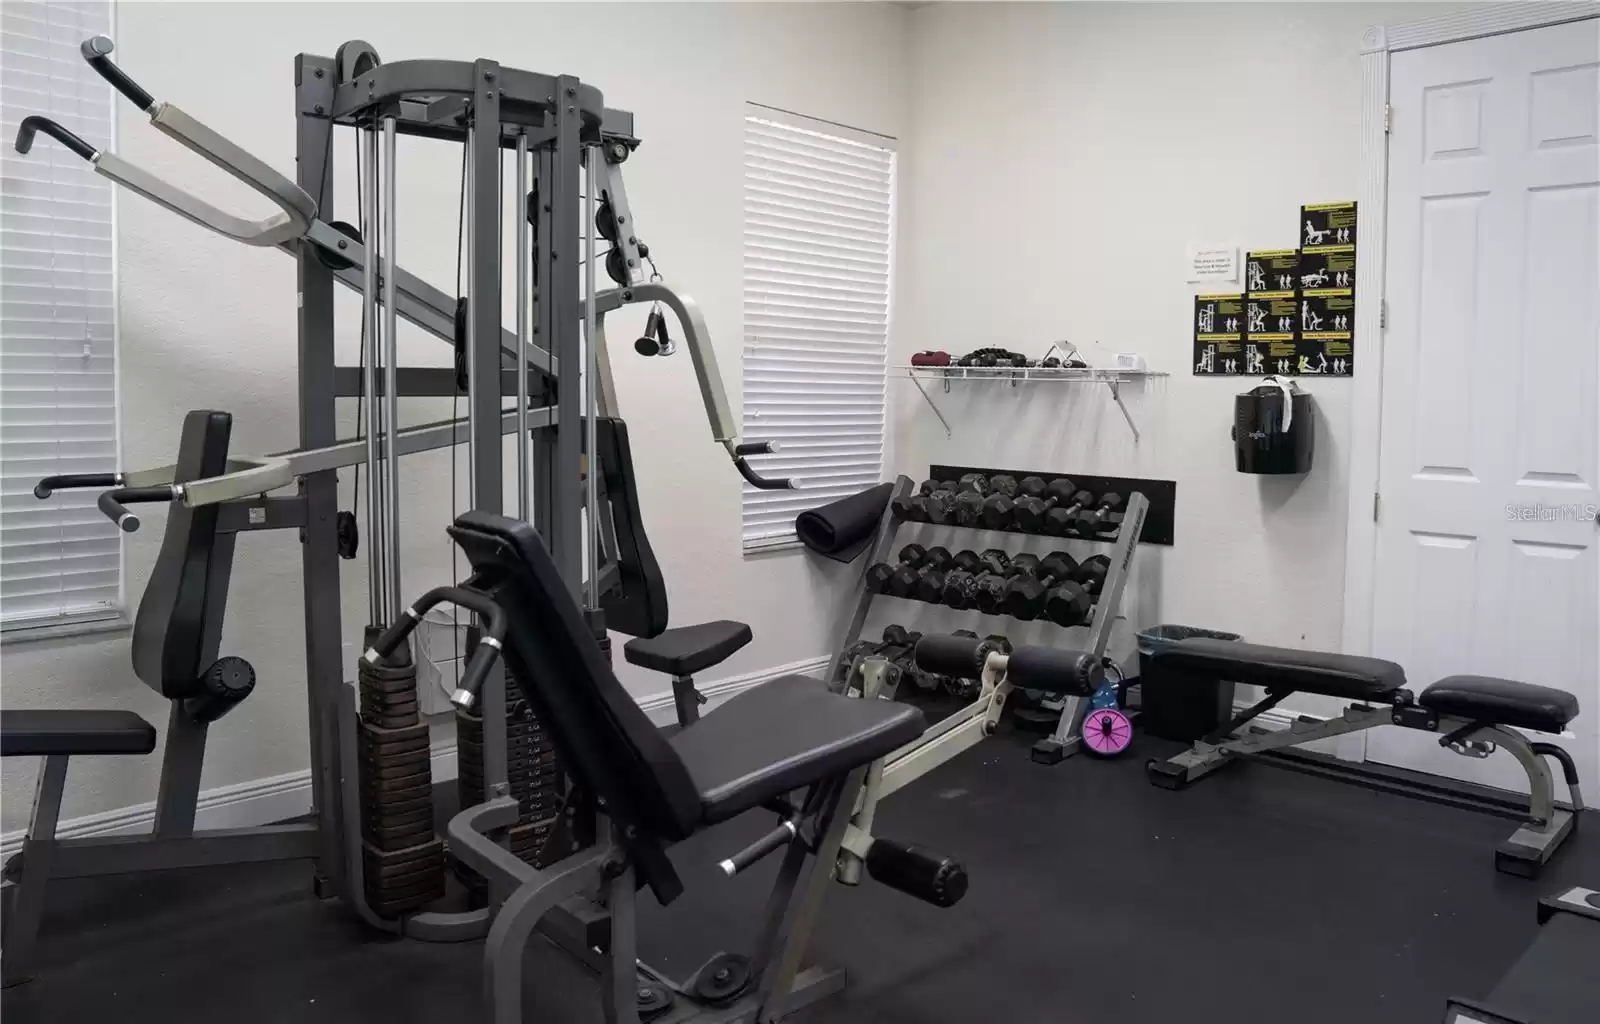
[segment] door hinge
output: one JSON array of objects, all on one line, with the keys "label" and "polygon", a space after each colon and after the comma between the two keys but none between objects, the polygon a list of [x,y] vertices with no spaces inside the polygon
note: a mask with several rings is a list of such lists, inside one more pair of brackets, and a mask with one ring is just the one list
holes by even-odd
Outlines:
[{"label": "door hinge", "polygon": [[1385,134],[1390,134],[1392,127],[1392,117],[1393,111],[1391,105],[1386,103],[1383,109],[1383,130]]},{"label": "door hinge", "polygon": [[1381,500],[1379,492],[1375,491],[1373,505],[1373,520],[1375,523],[1379,521]]},{"label": "door hinge", "polygon": [[1387,324],[1387,301],[1384,299],[1380,301],[1380,314],[1379,325],[1380,329],[1386,328]]}]

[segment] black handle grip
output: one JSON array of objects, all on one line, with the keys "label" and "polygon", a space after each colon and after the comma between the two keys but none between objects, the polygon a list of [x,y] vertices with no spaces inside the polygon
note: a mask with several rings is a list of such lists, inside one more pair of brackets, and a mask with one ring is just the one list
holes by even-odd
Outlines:
[{"label": "black handle grip", "polygon": [[770,832],[746,847],[720,862],[719,866],[726,876],[731,878],[766,856],[786,846],[798,836],[798,825],[792,820],[786,820]]},{"label": "black handle grip", "polygon": [[98,155],[98,151],[84,140],[54,120],[40,115],[29,115],[20,123],[14,145],[18,153],[26,155],[30,152],[37,133],[43,133],[56,140],[84,160],[91,161]]},{"label": "black handle grip", "polygon": [[115,49],[112,40],[104,36],[96,36],[84,41],[80,46],[80,51],[87,63],[116,89],[143,111],[148,111],[155,101],[153,96],[137,84],[109,59],[109,54]]},{"label": "black handle grip", "polygon": [[501,654],[504,629],[503,612],[499,622],[491,620],[480,639],[449,700],[454,706],[464,709],[470,709],[475,705],[485,677]]},{"label": "black handle grip", "polygon": [[[799,489],[799,485],[790,478],[770,478],[762,477],[753,470],[742,455],[736,454],[733,458],[734,465],[743,478],[754,487],[765,490],[784,489]],[[740,445],[736,447],[745,449],[746,445]]]},{"label": "black handle grip", "polygon": [[960,678],[977,678],[981,676],[988,654],[995,648],[990,642],[970,637],[949,635],[931,635],[922,637],[916,644],[913,657],[917,667],[929,673]]},{"label": "black handle grip", "polygon": [[44,477],[33,489],[34,496],[41,500],[47,499],[57,490],[115,487],[123,483],[123,477],[119,474],[67,474]]},{"label": "black handle grip", "polygon": [[745,456],[767,454],[773,454],[779,450],[778,443],[770,441],[758,442],[743,442],[735,446],[734,455],[739,456]]},{"label": "black handle grip", "polygon": [[102,493],[96,502],[101,511],[125,532],[135,532],[140,526],[140,518],[124,505],[134,503],[169,502],[181,496],[181,492],[178,488],[168,485],[151,487],[118,488]]},{"label": "black handle grip", "polygon": [[1048,693],[1087,696],[1096,692],[1106,679],[1101,660],[1086,652],[1048,647],[1025,646],[1017,648],[1010,654],[1007,666],[1007,678],[1018,688],[1043,691]]}]

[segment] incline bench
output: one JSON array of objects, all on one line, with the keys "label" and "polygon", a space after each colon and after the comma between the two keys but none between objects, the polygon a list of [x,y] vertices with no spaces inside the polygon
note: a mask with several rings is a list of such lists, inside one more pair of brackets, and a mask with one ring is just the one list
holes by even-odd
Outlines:
[{"label": "incline bench", "polygon": [[[447,826],[453,852],[470,868],[510,889],[489,933],[485,951],[487,1009],[493,1024],[517,1024],[523,1017],[525,951],[534,931],[577,897],[605,905],[611,923],[603,948],[545,933],[598,977],[607,1024],[701,1020],[732,1024],[772,1021],[842,989],[842,975],[816,968],[801,970],[807,941],[869,765],[923,733],[923,714],[907,704],[845,697],[806,677],[785,677],[745,690],[668,738],[658,731],[612,673],[598,642],[532,525],[474,510],[459,517],[448,532],[469,559],[474,574],[459,586],[437,588],[417,600],[364,654],[370,662],[389,656],[432,606],[447,601],[476,612],[487,625],[460,684],[474,694],[498,656],[504,658],[507,680],[525,696],[582,790],[593,796],[608,824],[609,839],[541,869],[524,862],[502,847],[497,836],[517,818],[517,799],[503,795],[458,813]],[[667,849],[710,826],[760,808],[778,815],[778,827],[721,863],[733,875],[770,854],[782,852],[782,863],[751,958],[718,953],[687,981],[673,982],[638,961],[635,926],[635,891],[645,886],[665,905],[684,891]],[[948,880],[959,868],[912,847],[878,838],[865,858],[874,879],[934,903],[934,880]],[[549,999],[566,1000],[563,986],[542,986]],[[688,672],[690,661],[667,666],[667,671]]]},{"label": "incline bench", "polygon": [[[1438,733],[1440,745],[1464,756],[1486,757],[1499,746],[1515,757],[1528,775],[1530,798],[1522,826],[1496,850],[1497,870],[1525,877],[1534,877],[1576,825],[1576,814],[1583,809],[1576,767],[1570,755],[1556,744],[1529,741],[1518,729],[1560,734],[1579,711],[1576,696],[1553,688],[1485,676],[1457,675],[1441,679],[1416,696],[1405,687],[1405,674],[1397,663],[1371,658],[1197,638],[1178,642],[1153,654],[1161,667],[1201,679],[1224,680],[1264,687],[1265,697],[1181,754],[1146,765],[1152,783],[1177,790],[1240,756],[1268,752],[1383,725],[1392,725]],[[1357,701],[1339,717],[1323,720],[1302,717],[1285,730],[1239,733],[1252,720],[1297,691]],[[1544,757],[1560,762],[1570,795],[1570,809],[1555,803],[1553,777]]]}]

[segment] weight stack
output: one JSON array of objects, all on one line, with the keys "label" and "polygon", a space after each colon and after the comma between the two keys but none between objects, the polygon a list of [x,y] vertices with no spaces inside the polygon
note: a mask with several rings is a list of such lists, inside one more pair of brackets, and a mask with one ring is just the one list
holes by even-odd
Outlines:
[{"label": "weight stack", "polygon": [[[567,777],[550,737],[522,696],[509,696],[519,690],[508,674],[506,710],[507,773],[510,793],[518,802],[518,820],[508,831],[508,849],[520,858],[537,867],[547,867],[592,843],[589,816],[580,812],[580,801],[567,799]],[[484,779],[483,718],[471,711],[456,710],[458,745],[458,792],[462,808],[485,802],[487,796]],[[457,863],[456,875],[471,888],[482,887],[482,879]]]},{"label": "weight stack", "polygon": [[364,884],[367,901],[377,915],[389,917],[419,908],[445,895],[444,842],[434,834],[429,726],[421,721],[417,699],[415,665],[406,646],[380,666],[361,659],[358,671],[360,714],[358,744]]}]

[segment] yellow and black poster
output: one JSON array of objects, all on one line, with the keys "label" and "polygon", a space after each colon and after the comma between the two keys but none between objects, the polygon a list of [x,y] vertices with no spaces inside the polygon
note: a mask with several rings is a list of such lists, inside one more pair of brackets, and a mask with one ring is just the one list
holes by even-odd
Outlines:
[{"label": "yellow and black poster", "polygon": [[1246,293],[1284,292],[1298,288],[1298,272],[1300,253],[1298,249],[1248,251],[1246,255]]},{"label": "yellow and black poster", "polygon": [[1355,202],[1304,205],[1301,209],[1301,253],[1296,275],[1299,336],[1293,369],[1282,371],[1296,375],[1351,376],[1354,368],[1354,291],[1357,237],[1357,211]]},{"label": "yellow and black poster", "polygon": [[1246,328],[1243,343],[1244,374],[1253,375],[1290,373],[1298,355],[1297,343],[1299,319],[1294,289],[1248,294],[1246,304]]},{"label": "yellow and black poster", "polygon": [[1238,293],[1226,294],[1196,295],[1194,307],[1194,350],[1196,375],[1238,375],[1247,372],[1242,355],[1241,339],[1245,325],[1244,296]]}]

